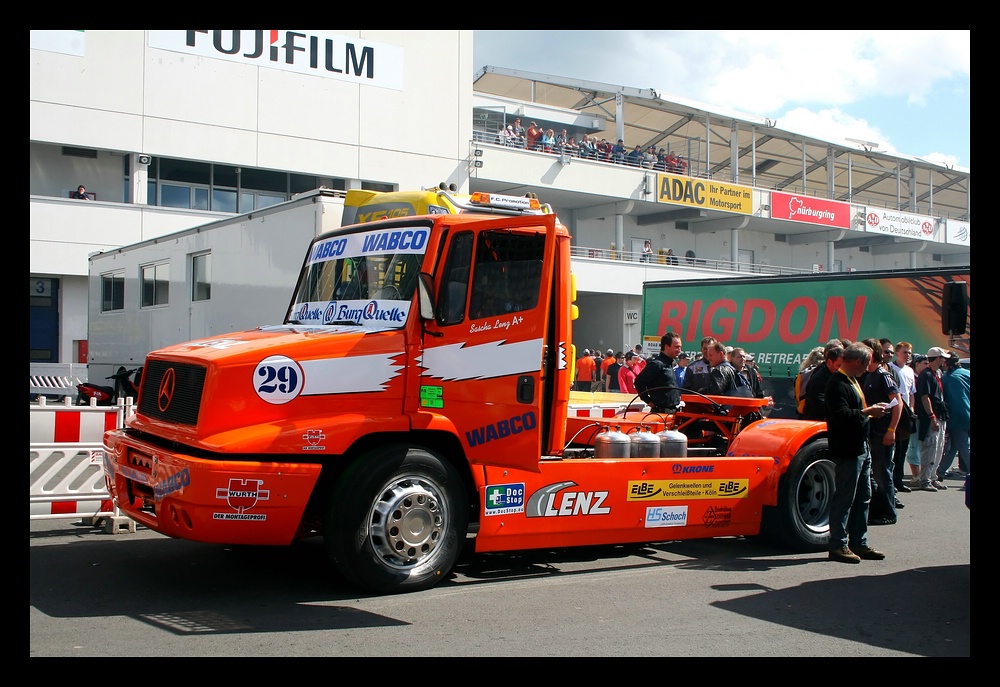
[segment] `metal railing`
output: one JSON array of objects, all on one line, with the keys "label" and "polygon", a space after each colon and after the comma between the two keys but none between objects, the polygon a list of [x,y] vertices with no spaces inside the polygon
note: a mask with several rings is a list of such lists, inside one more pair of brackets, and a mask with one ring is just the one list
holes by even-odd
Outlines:
[{"label": "metal railing", "polygon": [[647,256],[639,252],[584,246],[572,246],[570,255],[575,258],[585,258],[603,262],[618,264],[627,263],[635,266],[659,268],[665,271],[683,268],[691,268],[747,274],[772,275],[783,275],[812,273],[813,269],[807,269],[782,266],[755,264],[744,262],[735,262],[719,259],[711,259],[672,255],[668,255],[664,252],[650,255],[648,262],[642,259]]},{"label": "metal railing", "polygon": [[[654,160],[642,158],[636,159],[629,157],[630,150],[619,156],[613,155],[610,149],[589,151],[574,142],[564,144],[546,145],[539,138],[530,150],[555,155],[565,155],[575,158],[627,167],[680,174],[688,174],[688,163],[682,160],[672,163],[659,159]],[[473,139],[474,143],[495,145],[523,149],[528,149],[527,142],[524,138],[510,138],[499,132],[473,130]]]},{"label": "metal railing", "polygon": [[[685,162],[679,167],[672,167],[663,161],[651,162],[629,160],[628,156],[617,160],[608,153],[592,155],[583,155],[578,145],[550,148],[540,147],[536,144],[535,150],[525,152],[538,152],[556,155],[567,155],[571,158],[631,168],[685,175],[728,183],[732,182],[730,174],[715,175],[690,168],[689,165],[698,163],[693,159]],[[930,214],[948,219],[957,219],[968,221],[967,212],[956,215],[936,209],[930,210],[900,208],[881,199],[874,198],[860,193],[852,195],[849,201],[837,197],[832,197],[824,189],[807,187],[796,184],[783,185],[779,188],[775,185],[760,185],[751,181],[753,188],[765,191],[778,191],[852,203],[856,205],[865,205],[903,211]],[[523,138],[514,140],[504,138],[501,133],[482,130],[473,128],[473,143],[526,149],[526,142]]]}]

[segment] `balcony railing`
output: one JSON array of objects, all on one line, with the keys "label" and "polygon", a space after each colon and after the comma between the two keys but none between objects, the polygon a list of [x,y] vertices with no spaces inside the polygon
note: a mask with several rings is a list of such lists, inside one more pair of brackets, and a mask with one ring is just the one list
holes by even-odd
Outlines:
[{"label": "balcony railing", "polygon": [[570,255],[575,258],[584,258],[614,264],[628,263],[637,266],[646,266],[663,270],[665,279],[670,271],[686,268],[690,269],[707,270],[745,274],[770,275],[786,275],[812,273],[813,269],[807,269],[714,259],[669,255],[662,251],[657,254],[650,255],[648,261],[644,261],[644,254],[638,252],[582,246],[572,246]]},{"label": "balcony railing", "polygon": [[[544,147],[536,144],[536,147],[532,152],[556,155],[568,155],[574,158],[629,168],[688,175],[728,183],[732,181],[728,173],[720,175],[701,173],[688,167],[690,161],[684,161],[680,167],[667,165],[664,161],[655,162],[630,160],[627,155],[622,159],[616,159],[609,154],[581,155],[579,145]],[[473,128],[473,143],[525,149],[527,144],[523,138],[514,140],[506,139],[499,133]],[[776,186],[756,185],[752,187],[765,191],[778,190],[784,192],[834,200],[843,200],[839,197],[832,197],[824,189],[808,187],[797,184],[783,184],[780,188]],[[854,193],[849,200],[851,204],[885,208],[911,212],[881,199]],[[956,214],[942,211],[935,208],[933,215],[951,219],[968,220],[967,213]]]}]

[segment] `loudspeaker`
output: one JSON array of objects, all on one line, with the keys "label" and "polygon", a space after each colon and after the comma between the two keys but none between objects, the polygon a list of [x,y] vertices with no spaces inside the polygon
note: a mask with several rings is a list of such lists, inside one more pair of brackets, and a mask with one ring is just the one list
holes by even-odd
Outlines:
[{"label": "loudspeaker", "polygon": [[942,290],[941,315],[942,333],[946,335],[964,335],[967,327],[967,317],[969,305],[968,286],[965,281],[951,281],[945,283]]}]

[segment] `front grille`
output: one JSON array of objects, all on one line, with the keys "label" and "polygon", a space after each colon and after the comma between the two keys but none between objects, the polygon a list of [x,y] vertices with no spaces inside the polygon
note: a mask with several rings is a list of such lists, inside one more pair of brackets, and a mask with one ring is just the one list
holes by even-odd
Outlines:
[{"label": "front grille", "polygon": [[[187,364],[153,360],[147,362],[142,375],[142,392],[138,412],[148,417],[169,422],[195,426],[198,421],[206,372],[204,367]],[[170,368],[174,371],[175,377],[174,394],[164,412],[160,410],[161,401],[159,392],[164,376]]]}]

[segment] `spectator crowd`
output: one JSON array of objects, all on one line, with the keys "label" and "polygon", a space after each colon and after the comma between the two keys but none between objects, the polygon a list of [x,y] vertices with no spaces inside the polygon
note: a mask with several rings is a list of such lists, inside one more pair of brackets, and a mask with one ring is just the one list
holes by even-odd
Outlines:
[{"label": "spectator crowd", "polygon": [[[886,554],[869,546],[868,526],[896,524],[899,510],[905,507],[897,495],[917,491],[934,493],[948,489],[945,479],[967,479],[970,472],[971,398],[971,372],[961,365],[957,355],[941,347],[931,347],[926,354],[914,354],[912,343],[884,338],[869,338],[856,342],[836,338],[806,353],[794,384],[799,419],[827,422],[828,451],[835,473],[830,516],[830,560],[848,563],[884,559]],[[681,393],[767,398],[754,356],[739,347],[728,346],[711,336],[701,339],[701,350],[692,357],[681,349],[681,336],[669,331],[661,339],[659,356],[643,357],[641,344],[624,352],[585,350],[577,362],[577,390],[621,392],[640,396],[654,412],[673,413],[682,405]],[[909,466],[910,480],[904,478],[904,464]],[[747,424],[763,418],[746,417]]]},{"label": "spectator crowd", "polygon": [[621,138],[614,145],[605,139],[584,134],[578,139],[564,128],[557,134],[553,128],[545,129],[532,120],[526,130],[522,125],[519,117],[498,131],[495,142],[502,145],[540,152],[568,156],[677,174],[688,174],[689,164],[684,156],[650,144],[644,151],[639,144],[628,150]]}]

